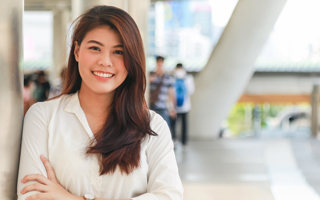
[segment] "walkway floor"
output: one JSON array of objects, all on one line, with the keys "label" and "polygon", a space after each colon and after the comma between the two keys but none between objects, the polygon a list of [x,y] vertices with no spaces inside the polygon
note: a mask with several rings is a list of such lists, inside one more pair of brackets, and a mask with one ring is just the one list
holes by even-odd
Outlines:
[{"label": "walkway floor", "polygon": [[177,160],[185,191],[184,200],[292,200],[320,200],[320,141],[313,139],[231,139],[222,139],[211,141],[191,141],[185,151],[178,145],[176,149]]}]

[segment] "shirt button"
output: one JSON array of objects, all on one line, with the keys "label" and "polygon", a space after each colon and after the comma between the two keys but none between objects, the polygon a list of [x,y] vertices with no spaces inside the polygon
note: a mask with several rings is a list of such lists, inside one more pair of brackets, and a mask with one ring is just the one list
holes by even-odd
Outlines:
[{"label": "shirt button", "polygon": [[95,177],[95,181],[99,181],[99,180],[98,176],[96,179]]}]

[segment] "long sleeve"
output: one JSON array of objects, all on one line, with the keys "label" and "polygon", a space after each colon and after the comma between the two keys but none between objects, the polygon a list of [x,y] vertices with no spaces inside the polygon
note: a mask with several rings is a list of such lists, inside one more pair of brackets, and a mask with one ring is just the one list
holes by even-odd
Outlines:
[{"label": "long sleeve", "polygon": [[24,120],[23,133],[21,150],[20,165],[19,170],[17,190],[18,196],[18,200],[23,200],[27,197],[38,192],[30,192],[26,194],[21,195],[20,191],[26,186],[35,182],[33,181],[28,182],[24,184],[20,180],[25,176],[31,174],[41,174],[47,176],[46,170],[40,158],[41,153],[42,154],[47,157],[48,156],[47,141],[48,135],[46,118],[41,108],[41,103],[37,103],[32,106],[27,113]]},{"label": "long sleeve", "polygon": [[136,200],[182,200],[182,195],[183,191],[174,154],[170,131],[165,121],[157,114],[151,111],[152,119],[150,125],[152,129],[159,135],[157,136],[148,136],[142,145],[143,160],[141,169],[136,170],[129,175],[123,174],[118,170],[111,174],[100,176],[99,170],[100,166],[98,161],[92,157],[87,157],[85,150],[90,141],[92,133],[81,108],[77,93],[70,95],[65,95],[57,99],[35,104],[30,108],[25,117],[22,142],[18,183],[18,200],[22,200],[37,192],[30,192],[21,196],[20,192],[25,186],[34,183],[30,182],[23,184],[20,182],[23,177],[30,174],[40,174],[47,176],[46,170],[40,159],[41,153],[48,158],[56,174],[59,183],[71,193],[80,196],[87,193],[92,194],[97,197],[108,199],[126,199],[132,197]]},{"label": "long sleeve", "polygon": [[150,142],[148,146],[146,151],[148,163],[149,164],[148,181],[147,193],[132,199],[135,200],[183,200],[183,189],[181,181],[178,173],[178,169],[173,148],[173,144],[169,128],[166,122],[162,120],[162,122],[155,126],[153,130],[159,135],[157,136],[151,136]]}]

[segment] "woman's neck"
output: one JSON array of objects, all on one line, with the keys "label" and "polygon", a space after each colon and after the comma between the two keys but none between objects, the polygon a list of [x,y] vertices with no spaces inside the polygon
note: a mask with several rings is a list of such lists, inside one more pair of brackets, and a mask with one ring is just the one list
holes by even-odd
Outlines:
[{"label": "woman's neck", "polygon": [[111,94],[98,94],[94,92],[83,87],[81,87],[79,91],[79,99],[81,107],[87,116],[88,115],[95,117],[101,117],[106,119],[110,110],[110,106],[112,102],[113,98],[113,93]]}]

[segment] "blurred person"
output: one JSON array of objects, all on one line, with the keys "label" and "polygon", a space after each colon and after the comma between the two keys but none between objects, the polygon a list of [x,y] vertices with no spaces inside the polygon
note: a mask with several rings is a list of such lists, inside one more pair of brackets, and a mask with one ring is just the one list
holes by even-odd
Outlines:
[{"label": "blurred person", "polygon": [[176,113],[174,109],[175,105],[175,97],[174,86],[175,82],[174,78],[171,74],[167,73],[163,70],[164,57],[160,56],[156,56],[156,71],[151,73],[149,78],[150,80],[150,109],[156,112],[162,116],[163,118],[168,124],[170,127],[170,117],[175,117]]},{"label": "blurred person", "polygon": [[50,100],[34,104],[27,113],[24,122],[23,134],[18,181],[18,192],[19,200],[29,199],[58,200],[77,200],[90,199],[103,200],[107,199],[138,200],[160,199],[165,200],[182,200],[183,190],[179,175],[169,128],[166,122],[156,113],[148,109],[144,96],[146,86],[145,67],[145,57],[142,40],[137,26],[129,14],[119,8],[108,6],[97,6],[88,10],[78,18],[74,24],[73,33],[65,82],[61,95]]},{"label": "blurred person", "polygon": [[24,108],[24,115],[25,115],[27,111],[35,102],[35,101],[32,94],[34,89],[34,84],[32,80],[31,81],[31,76],[28,75],[24,77],[24,85],[23,92]]},{"label": "blurred person", "polygon": [[175,118],[171,118],[171,126],[172,136],[173,140],[176,140],[176,126],[177,120],[181,120],[181,130],[181,142],[184,148],[186,147],[188,140],[188,113],[191,109],[191,105],[190,96],[194,93],[195,89],[193,76],[191,74],[187,74],[187,72],[181,63],[176,64],[176,68],[173,72],[173,74],[176,80],[175,86],[176,92],[176,107],[177,117]]},{"label": "blurred person", "polygon": [[44,71],[41,71],[37,73],[36,86],[34,93],[34,97],[37,102],[42,102],[48,99],[49,94],[50,90],[50,84],[46,77],[46,75]]},{"label": "blurred person", "polygon": [[61,70],[60,75],[57,79],[55,79],[50,89],[49,95],[48,98],[52,98],[57,96],[61,94],[64,81],[66,69],[65,67]]}]

